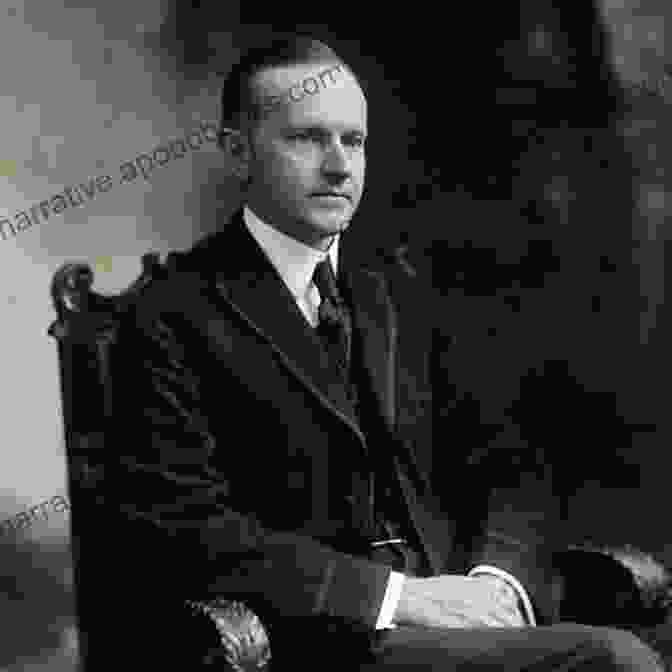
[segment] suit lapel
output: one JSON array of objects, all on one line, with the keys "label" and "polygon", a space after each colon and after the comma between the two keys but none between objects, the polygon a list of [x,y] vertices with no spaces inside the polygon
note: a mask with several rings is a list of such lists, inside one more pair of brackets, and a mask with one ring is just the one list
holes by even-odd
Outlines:
[{"label": "suit lapel", "polygon": [[[365,439],[358,425],[343,383],[312,327],[308,324],[284,282],[245,226],[241,209],[223,229],[203,239],[188,254],[188,265],[203,272],[213,269],[214,290],[217,296],[226,301],[253,330],[273,347],[289,371],[303,383],[319,401],[353,429],[365,446]],[[339,264],[342,290],[353,311],[353,326],[362,348],[364,364],[372,380],[375,393],[388,428],[393,431],[395,424],[394,365],[396,354],[396,324],[382,278],[373,272],[348,266],[347,254],[342,254]]]},{"label": "suit lapel", "polygon": [[344,294],[352,310],[353,316],[353,328],[361,345],[364,365],[372,381],[374,392],[389,431],[393,431],[396,423],[395,400],[396,325],[393,313],[382,278],[377,274],[367,270],[347,267],[346,256],[343,254],[342,285]]},{"label": "suit lapel", "polygon": [[202,240],[189,253],[188,266],[203,271],[213,269],[213,288],[216,296],[223,300],[262,338],[272,347],[291,374],[297,377],[320,402],[354,430],[365,447],[365,439],[358,425],[344,385],[313,328],[309,325],[282,279],[249,232],[239,211],[223,229]]}]

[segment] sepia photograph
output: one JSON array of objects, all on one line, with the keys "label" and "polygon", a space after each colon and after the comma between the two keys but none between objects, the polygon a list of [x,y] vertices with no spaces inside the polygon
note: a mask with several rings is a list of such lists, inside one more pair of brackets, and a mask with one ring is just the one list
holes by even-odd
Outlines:
[{"label": "sepia photograph", "polygon": [[672,541],[666,497],[672,466],[672,418],[663,388],[672,365],[665,343],[672,342],[672,56],[665,51],[665,20],[672,12],[663,0],[527,0],[402,8],[259,5],[213,0],[13,0],[0,9],[3,139],[0,159],[1,357],[0,518],[0,672],[98,672],[106,669],[265,672],[331,668],[355,671],[672,672]]}]

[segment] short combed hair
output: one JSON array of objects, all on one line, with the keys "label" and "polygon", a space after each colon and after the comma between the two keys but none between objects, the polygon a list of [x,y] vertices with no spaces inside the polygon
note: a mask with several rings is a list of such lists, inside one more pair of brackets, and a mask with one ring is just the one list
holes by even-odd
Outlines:
[{"label": "short combed hair", "polygon": [[248,124],[255,125],[261,118],[261,106],[254,95],[253,80],[257,73],[268,68],[298,65],[308,65],[326,63],[339,63],[351,70],[331,47],[309,36],[293,34],[287,36],[279,37],[268,43],[249,49],[229,71],[223,83],[221,98],[220,142],[228,129],[243,130]]}]

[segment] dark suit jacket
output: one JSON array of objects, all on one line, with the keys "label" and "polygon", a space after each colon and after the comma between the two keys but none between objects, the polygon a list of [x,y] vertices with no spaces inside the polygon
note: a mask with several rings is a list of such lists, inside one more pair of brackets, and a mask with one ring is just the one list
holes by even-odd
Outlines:
[{"label": "dark suit jacket", "polygon": [[[239,212],[222,230],[204,239],[187,252],[175,254],[171,273],[150,286],[122,320],[113,354],[115,422],[109,431],[118,437],[105,474],[108,499],[124,523],[118,530],[126,548],[134,549],[125,570],[137,578],[142,589],[194,598],[218,595],[242,598],[271,624],[324,616],[368,631],[374,627],[391,570],[366,559],[368,486],[372,450],[353,415],[343,387],[317,339],[285,285],[245,227]],[[346,254],[341,254],[340,273],[354,303],[353,314],[387,438],[403,490],[405,501],[434,573],[463,572],[478,561],[493,564],[513,573],[527,587],[543,620],[551,607],[547,566],[543,557],[504,537],[491,537],[474,549],[455,542],[460,511],[440,513],[414,457],[420,426],[431,427],[426,369],[414,378],[404,365],[404,354],[398,350],[397,319],[381,275],[349,267]]]}]

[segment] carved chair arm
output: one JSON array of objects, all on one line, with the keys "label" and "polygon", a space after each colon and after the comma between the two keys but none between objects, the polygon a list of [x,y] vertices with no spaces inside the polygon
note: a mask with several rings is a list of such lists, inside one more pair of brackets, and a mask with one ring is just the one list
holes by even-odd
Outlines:
[{"label": "carved chair arm", "polygon": [[560,616],[563,621],[569,620],[594,625],[618,626],[631,629],[662,624],[669,618],[672,605],[672,575],[666,567],[652,556],[630,545],[618,546],[586,545],[572,545],[557,555],[556,560],[564,585]]},{"label": "carved chair arm", "polygon": [[[672,574],[652,556],[630,545],[620,547],[575,545],[567,548],[562,554],[562,566],[566,571],[565,576],[573,585],[564,606],[565,612],[563,620],[570,620],[597,625],[619,626],[635,630],[641,627],[665,622],[672,605]],[[267,670],[271,655],[269,639],[265,629],[258,617],[242,603],[219,598],[207,601],[188,601],[187,605],[191,612],[202,619],[207,618],[217,631],[220,646],[210,647],[203,659],[204,664],[223,665],[232,672],[247,672],[253,670]]]},{"label": "carved chair arm", "polygon": [[256,614],[241,602],[218,598],[206,601],[187,601],[186,605],[194,617],[204,622],[202,627],[200,623],[196,627],[216,628],[219,645],[213,643],[204,654],[201,662],[208,667],[233,672],[267,671],[271,655],[269,639],[265,628]]}]

